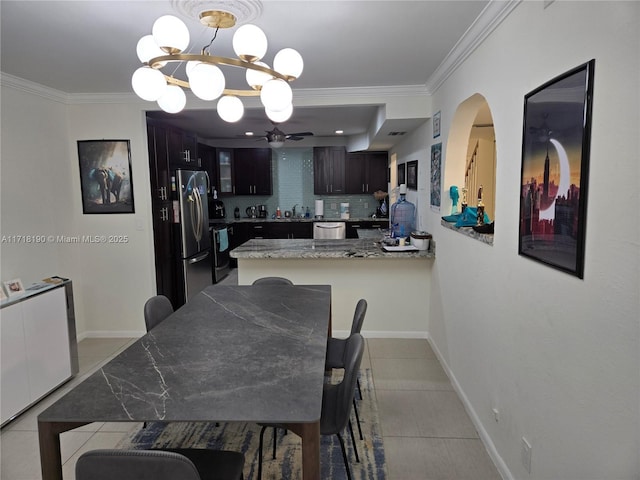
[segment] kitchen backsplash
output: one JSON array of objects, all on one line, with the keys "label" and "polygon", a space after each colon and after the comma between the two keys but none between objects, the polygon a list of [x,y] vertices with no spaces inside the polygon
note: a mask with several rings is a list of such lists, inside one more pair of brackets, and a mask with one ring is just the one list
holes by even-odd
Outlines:
[{"label": "kitchen backsplash", "polygon": [[291,211],[296,204],[296,214],[309,208],[311,218],[315,215],[315,200],[324,200],[324,218],[340,218],[340,203],[347,201],[350,205],[350,218],[362,218],[371,217],[375,212],[378,203],[372,195],[314,195],[313,168],[313,152],[311,148],[285,148],[281,149],[273,149],[272,166],[273,196],[243,196],[221,197],[226,207],[227,219],[232,219],[235,206],[239,208],[241,218],[246,216],[246,208],[252,205],[266,204],[270,219],[279,206],[283,215],[286,210]]}]

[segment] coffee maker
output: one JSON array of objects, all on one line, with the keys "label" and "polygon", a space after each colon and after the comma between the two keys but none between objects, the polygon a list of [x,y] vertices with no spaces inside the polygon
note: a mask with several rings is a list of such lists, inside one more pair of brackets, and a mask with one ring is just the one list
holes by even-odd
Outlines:
[{"label": "coffee maker", "polygon": [[223,219],[226,217],[226,213],[224,204],[221,200],[210,198],[209,201],[209,219]]},{"label": "coffee maker", "polygon": [[266,219],[268,214],[266,205],[260,204],[262,205],[257,205],[258,214],[258,218]]}]

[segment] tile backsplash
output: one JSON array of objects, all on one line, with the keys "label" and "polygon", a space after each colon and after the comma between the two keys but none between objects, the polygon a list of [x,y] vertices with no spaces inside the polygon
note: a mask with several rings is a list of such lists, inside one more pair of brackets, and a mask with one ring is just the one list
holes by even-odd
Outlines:
[{"label": "tile backsplash", "polygon": [[297,214],[308,207],[312,218],[315,214],[315,200],[324,200],[324,218],[340,218],[340,203],[347,201],[350,205],[350,218],[357,218],[372,217],[378,204],[372,194],[366,195],[314,195],[313,166],[313,148],[284,148],[272,150],[272,168],[273,196],[241,196],[221,197],[226,207],[227,219],[233,219],[234,208],[238,206],[241,218],[246,216],[245,209],[251,205],[266,204],[269,218],[275,213],[279,206],[283,215],[286,210],[292,211],[295,204]]}]

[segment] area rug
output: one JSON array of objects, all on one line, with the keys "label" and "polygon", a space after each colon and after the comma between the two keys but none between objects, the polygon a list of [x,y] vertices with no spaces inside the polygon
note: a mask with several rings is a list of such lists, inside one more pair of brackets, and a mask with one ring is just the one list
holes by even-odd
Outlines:
[{"label": "area rug", "polygon": [[[147,449],[152,448],[204,448],[233,450],[242,452],[245,456],[244,480],[257,480],[259,435],[260,426],[250,423],[168,423],[152,422],[119,443],[117,448]],[[360,373],[360,381],[362,398],[356,393],[359,414],[364,440],[360,440],[354,413],[352,413],[352,421],[360,462],[356,463],[351,439],[347,428],[343,435],[354,480],[383,480],[387,478],[384,449],[371,373],[370,369],[363,369]],[[265,434],[262,480],[293,480],[302,479],[301,458],[301,440],[297,435],[278,430],[277,441],[276,459],[272,459],[272,446],[273,432],[268,428]],[[321,441],[321,478],[335,480],[347,479],[339,441],[336,436],[322,436]]]}]

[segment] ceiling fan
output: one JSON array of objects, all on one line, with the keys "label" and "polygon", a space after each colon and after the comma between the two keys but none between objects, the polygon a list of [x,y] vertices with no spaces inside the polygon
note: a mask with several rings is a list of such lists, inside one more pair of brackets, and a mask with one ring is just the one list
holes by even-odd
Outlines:
[{"label": "ceiling fan", "polygon": [[266,131],[266,135],[264,137],[272,148],[279,148],[283,146],[286,140],[290,140],[297,141],[301,140],[307,136],[313,136],[313,132],[302,132],[287,134],[283,132],[275,126],[272,130]]}]

